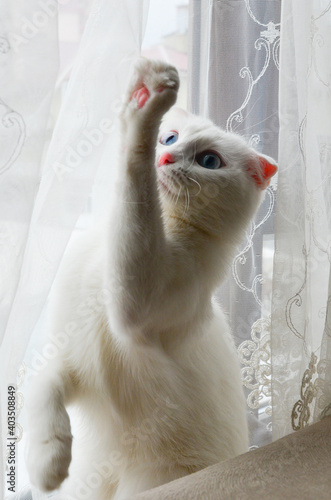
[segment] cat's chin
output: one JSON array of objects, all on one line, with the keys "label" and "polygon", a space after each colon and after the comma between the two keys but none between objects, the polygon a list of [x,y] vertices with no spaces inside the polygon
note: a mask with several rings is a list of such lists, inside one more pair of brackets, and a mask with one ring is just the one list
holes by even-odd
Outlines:
[{"label": "cat's chin", "polygon": [[161,191],[161,192],[171,195],[173,195],[172,191],[171,191],[165,183],[166,182],[164,182],[160,179],[158,179],[159,184]]},{"label": "cat's chin", "polygon": [[159,177],[158,180],[158,181],[160,188],[160,194],[164,196],[170,197],[173,199],[175,196],[176,198],[180,195],[179,194],[176,190],[169,186],[167,182]]}]

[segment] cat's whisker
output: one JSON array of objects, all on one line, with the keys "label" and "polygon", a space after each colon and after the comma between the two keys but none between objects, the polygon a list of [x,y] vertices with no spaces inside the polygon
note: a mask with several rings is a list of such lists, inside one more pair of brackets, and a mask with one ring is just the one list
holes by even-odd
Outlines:
[{"label": "cat's whisker", "polygon": [[199,191],[195,194],[194,195],[194,196],[198,196],[200,193],[202,189],[200,183],[194,179],[188,176],[187,177],[188,179],[198,185],[199,189]]},{"label": "cat's whisker", "polygon": [[188,165],[187,170],[189,172],[191,171],[194,165],[195,155],[196,157],[197,148],[196,144],[194,144],[193,149],[193,153],[191,163]]},{"label": "cat's whisker", "polygon": [[187,210],[187,189],[185,186],[184,197],[185,201],[184,205],[183,216],[185,218]]},{"label": "cat's whisker", "polygon": [[[248,111],[245,117],[246,121],[247,119],[250,115],[251,114],[255,111],[255,107],[258,105],[262,98],[261,96],[259,97],[258,97],[256,101],[253,103],[251,107]],[[245,131],[247,129],[246,127]]]},{"label": "cat's whisker", "polygon": [[181,192],[182,186],[180,186],[177,196],[176,200],[175,205],[177,205],[179,198]]},{"label": "cat's whisker", "polygon": [[[240,130],[240,135],[244,136],[247,141],[248,142],[251,136],[250,132],[249,134],[249,129],[251,129],[251,125]],[[256,123],[254,121],[254,127],[261,125],[269,120],[274,116],[277,114],[275,113],[272,114],[265,117],[260,121]],[[255,111],[255,107],[259,102],[262,98],[258,98],[246,115],[245,120]],[[234,127],[232,131],[234,132],[239,128],[240,124],[239,124],[235,127]]]},{"label": "cat's whisker", "polygon": [[185,203],[183,215],[184,219],[187,216],[190,204],[190,197],[188,188],[185,185]]}]

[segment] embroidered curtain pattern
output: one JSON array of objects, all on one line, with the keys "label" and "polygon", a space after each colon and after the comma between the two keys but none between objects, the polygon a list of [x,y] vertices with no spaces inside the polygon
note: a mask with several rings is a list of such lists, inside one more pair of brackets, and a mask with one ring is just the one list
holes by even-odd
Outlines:
[{"label": "embroidered curtain pattern", "polygon": [[[311,0],[305,3],[287,0],[227,0],[206,2],[193,1],[192,10],[194,31],[191,67],[192,75],[191,108],[211,118],[225,128],[243,134],[256,149],[277,158],[279,149],[279,168],[278,183],[268,188],[265,200],[233,263],[231,274],[220,292],[220,298],[228,312],[242,366],[242,379],[247,399],[247,408],[253,448],[303,427],[330,412],[331,395],[330,308],[330,250],[331,246],[330,223],[330,110],[331,105],[330,78],[331,9],[329,0]],[[273,241],[275,245],[274,267],[272,263]]]},{"label": "embroidered curtain pattern", "polygon": [[331,63],[330,59],[331,41],[331,0],[309,0],[303,10],[301,1],[282,1],[282,33],[280,79],[280,118],[279,169],[276,219],[275,226],[275,252],[271,333],[273,417],[273,434],[274,440],[294,430],[300,429],[331,412],[331,285],[330,276],[331,248],[331,114]]},{"label": "embroidered curtain pattern", "polygon": [[[193,2],[193,21],[194,31],[191,67],[192,77],[191,106],[193,110],[210,118],[228,131],[241,133],[255,149],[278,159],[278,88],[281,2],[277,0],[263,1],[252,0],[211,2],[206,0]],[[275,205],[275,180],[266,192],[265,199],[234,260],[230,274],[219,294],[221,302],[228,313],[242,368],[242,378],[247,400],[247,413],[250,425],[252,446],[261,445],[271,440],[271,380],[270,319],[274,215]]]}]

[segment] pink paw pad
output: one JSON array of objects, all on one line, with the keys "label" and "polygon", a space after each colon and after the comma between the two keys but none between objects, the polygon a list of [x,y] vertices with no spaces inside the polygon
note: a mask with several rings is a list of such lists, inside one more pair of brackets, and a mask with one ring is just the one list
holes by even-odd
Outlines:
[{"label": "pink paw pad", "polygon": [[141,109],[145,104],[149,98],[150,94],[147,88],[146,87],[142,87],[133,93],[133,98],[136,99],[138,106],[139,109]]}]

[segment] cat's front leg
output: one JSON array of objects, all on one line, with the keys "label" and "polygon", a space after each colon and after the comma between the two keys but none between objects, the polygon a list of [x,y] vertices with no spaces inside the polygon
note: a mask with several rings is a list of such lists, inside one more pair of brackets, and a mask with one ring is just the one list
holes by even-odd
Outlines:
[{"label": "cat's front leg", "polygon": [[71,450],[72,438],[69,417],[64,405],[65,393],[68,388],[58,366],[53,365],[40,374],[31,388],[27,398],[28,421],[29,435],[27,459],[27,466],[31,482],[42,491],[50,491],[59,487],[68,474],[68,470],[71,460]]},{"label": "cat's front leg", "polygon": [[110,324],[113,331],[135,332],[135,336],[147,330],[147,323],[151,323],[152,313],[159,309],[161,292],[165,290],[165,283],[169,276],[169,270],[173,269],[171,255],[165,235],[156,176],[155,151],[159,126],[163,115],[175,102],[179,85],[179,79],[177,71],[174,67],[162,62],[142,59],[137,62],[134,74],[129,84],[126,98],[120,118],[122,127],[122,145],[120,155],[119,182],[110,226],[108,259],[109,265],[108,278],[108,288],[110,292]]}]

